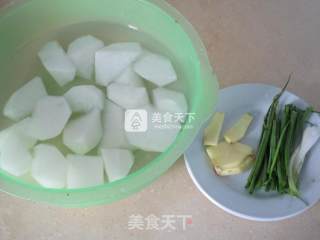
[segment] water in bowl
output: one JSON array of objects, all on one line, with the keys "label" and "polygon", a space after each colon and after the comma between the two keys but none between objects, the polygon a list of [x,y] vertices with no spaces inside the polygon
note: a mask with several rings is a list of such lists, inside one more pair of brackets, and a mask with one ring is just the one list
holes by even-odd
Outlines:
[{"label": "water in bowl", "polygon": [[[57,84],[43,67],[38,58],[37,53],[44,44],[49,41],[56,40],[66,49],[73,40],[81,36],[90,34],[104,41],[106,45],[116,42],[124,42],[133,41],[141,43],[143,47],[151,51],[167,56],[172,62],[177,72],[179,81],[167,86],[167,88],[183,92],[188,96],[188,93],[182,84],[184,77],[175,58],[166,47],[149,35],[140,31],[133,26],[125,26],[103,22],[89,22],[85,23],[70,25],[58,30],[43,33],[41,36],[34,37],[32,40],[21,45],[11,57],[4,66],[0,66],[0,70],[4,79],[1,84],[3,88],[8,89],[4,94],[0,95],[0,109],[3,109],[6,101],[14,91],[36,76],[41,76],[47,89],[49,95],[63,95],[67,90],[76,85],[87,84],[95,84],[94,79],[88,81],[78,77],[73,81],[62,88]],[[139,150],[135,152],[136,160],[131,172],[138,170],[154,159],[159,153],[146,152]],[[61,136],[45,142],[55,144],[64,154],[73,153],[63,145]],[[0,128],[1,130],[14,123],[1,115],[0,118]],[[26,181],[37,184],[28,173],[27,175],[21,178]],[[146,82],[146,86],[149,90],[155,88],[153,84]],[[97,148],[88,153],[88,155],[96,155],[98,151]],[[100,89],[105,91],[105,87]]]}]

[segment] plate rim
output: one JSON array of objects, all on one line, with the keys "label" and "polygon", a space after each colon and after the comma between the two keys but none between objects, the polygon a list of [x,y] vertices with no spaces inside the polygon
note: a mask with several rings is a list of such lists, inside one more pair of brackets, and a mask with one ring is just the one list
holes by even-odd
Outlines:
[{"label": "plate rim", "polygon": [[288,216],[270,218],[256,217],[249,215],[243,214],[233,210],[225,206],[217,201],[206,192],[198,182],[193,174],[189,164],[187,158],[186,154],[184,154],[185,161],[185,165],[190,176],[190,177],[197,188],[207,199],[215,205],[217,206],[224,211],[232,215],[242,219],[259,222],[270,222],[281,221],[295,217],[305,212],[315,206],[319,201],[319,200],[311,204],[299,211],[295,213],[287,215]]},{"label": "plate rim", "polygon": [[[209,195],[201,185],[198,181],[193,172],[188,162],[188,158],[187,154],[193,145],[193,142],[188,149],[184,154],[184,160],[187,171],[190,177],[197,188],[208,200],[221,209],[229,214],[230,214],[239,218],[251,221],[262,222],[270,222],[281,221],[289,219],[297,216],[307,211],[312,208],[320,202],[320,199],[319,199],[300,210],[294,213],[289,214],[285,216],[279,217],[259,217],[241,213],[233,210],[227,207],[221,203],[215,200],[214,197]],[[280,88],[276,86],[270,84],[258,83],[240,83],[242,84],[237,84],[220,89],[219,92],[223,90],[227,90],[230,88],[247,85],[248,87],[253,85],[258,86],[271,87],[280,90]],[[304,101],[308,104],[310,104],[302,98],[298,96],[290,91],[287,90],[285,91]],[[213,111],[213,115],[214,113],[216,111]],[[200,131],[202,131],[202,127],[201,129]],[[197,134],[201,134],[200,132]]]}]

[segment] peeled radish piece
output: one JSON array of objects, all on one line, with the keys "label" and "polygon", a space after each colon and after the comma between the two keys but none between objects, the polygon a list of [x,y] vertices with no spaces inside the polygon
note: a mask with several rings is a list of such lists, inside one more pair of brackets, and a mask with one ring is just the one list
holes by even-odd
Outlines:
[{"label": "peeled radish piece", "polygon": [[77,70],[77,75],[83,78],[88,80],[92,79],[93,75],[95,56],[96,51],[104,47],[104,42],[90,35],[88,35],[79,38],[75,40],[69,45],[67,53],[70,58],[74,64]]},{"label": "peeled radish piece", "polygon": [[94,108],[101,110],[104,108],[104,104],[105,96],[103,92],[98,88],[94,86],[90,85],[79,85],[81,86],[76,86],[70,89],[64,96],[68,103],[73,113],[74,112],[87,112],[93,109]]},{"label": "peeled radish piece", "polygon": [[41,185],[47,188],[64,188],[66,184],[66,178],[68,165],[67,161],[60,151],[54,146],[45,144],[39,144],[34,149],[34,158],[32,164],[32,175],[35,180]]},{"label": "peeled radish piece", "polygon": [[6,138],[12,134],[13,133],[17,135],[19,137],[26,147],[30,148],[34,146],[38,140],[31,136],[30,132],[30,128],[31,118],[29,117],[19,122],[8,128],[1,131],[0,134],[0,153],[1,155],[1,150],[6,141]]},{"label": "peeled radish piece", "polygon": [[47,96],[49,97],[42,98],[36,105],[34,111],[32,115],[32,120],[30,126],[31,132],[30,130],[30,135],[40,140],[47,140],[55,137],[59,135],[63,130],[72,113],[70,108],[67,102],[64,97]]},{"label": "peeled radish piece", "polygon": [[114,102],[122,107],[126,109],[131,108],[138,108],[145,105],[149,104],[149,99],[148,94],[146,88],[142,87],[135,87],[123,84],[115,83],[111,83],[107,88],[107,97]]},{"label": "peeled radish piece", "polygon": [[136,132],[126,131],[127,138],[130,144],[145,151],[156,152],[162,152],[166,150],[173,142],[178,134],[180,130],[180,123],[175,123],[169,124],[166,128],[161,124],[154,122],[154,118],[155,114],[161,114],[162,117],[165,113],[161,112],[157,109],[151,106],[147,106],[142,109],[146,110],[148,118],[148,124],[147,131],[143,132]]},{"label": "peeled radish piece", "polygon": [[129,144],[127,139],[126,136],[124,128],[124,109],[109,100],[106,100],[105,103],[105,109],[104,109],[102,118],[104,131],[103,137],[100,146],[100,148],[116,148],[133,149],[133,147]]},{"label": "peeled radish piece", "polygon": [[115,43],[103,48],[96,52],[95,59],[96,82],[101,85],[106,86],[117,77],[134,61],[138,58],[142,51],[140,44],[131,42],[128,43]]},{"label": "peeled radish piece", "polygon": [[69,155],[68,155],[67,159],[69,163],[67,174],[67,188],[83,188],[95,186],[99,185],[104,183],[104,169],[102,157],[94,156]]},{"label": "peeled radish piece", "polygon": [[15,131],[11,131],[6,137],[4,142],[1,147],[0,160],[0,166],[2,169],[15,176],[21,176],[27,173],[31,169],[32,156],[29,150],[28,143],[23,141],[25,140],[18,135]]},{"label": "peeled radish piece", "polygon": [[36,77],[30,81],[23,86],[14,93],[9,99],[4,108],[3,113],[4,115],[12,120],[17,121],[22,119],[32,113],[34,107],[38,100],[39,100],[45,96],[47,96],[46,90],[41,78],[40,77]]},{"label": "peeled radish piece", "polygon": [[164,86],[169,84],[177,80],[177,75],[172,65],[171,61],[167,58],[163,56],[155,54],[146,54],[138,60],[134,65],[134,70],[141,76],[145,79],[152,82],[158,86]]},{"label": "peeled radish piece", "polygon": [[142,87],[144,86],[143,79],[134,71],[132,66],[130,66],[125,70],[121,74],[115,81],[117,83],[125,84],[136,87]]},{"label": "peeled radish piece", "polygon": [[101,121],[101,114],[99,110],[95,109],[89,113],[76,119],[70,121],[65,128],[63,135],[63,143],[70,149],[75,153],[82,154],[86,154],[98,145],[102,137],[102,133],[103,131]]},{"label": "peeled radish piece", "polygon": [[110,182],[118,180],[127,176],[134,162],[134,156],[131,151],[122,149],[118,149],[115,148],[111,149],[102,149],[101,152],[102,157],[104,161],[104,164],[105,168],[109,181]]},{"label": "peeled radish piece", "polygon": [[188,109],[188,107],[187,102],[185,97],[182,93],[170,90],[168,90],[164,88],[156,88],[158,89],[154,89],[152,93],[153,97],[153,101],[156,108],[160,110],[165,112],[178,113],[187,113]]},{"label": "peeled radish piece", "polygon": [[38,55],[42,63],[46,69],[59,85],[63,86],[71,81],[75,78],[76,69],[71,60],[57,41],[47,42],[39,52]]}]

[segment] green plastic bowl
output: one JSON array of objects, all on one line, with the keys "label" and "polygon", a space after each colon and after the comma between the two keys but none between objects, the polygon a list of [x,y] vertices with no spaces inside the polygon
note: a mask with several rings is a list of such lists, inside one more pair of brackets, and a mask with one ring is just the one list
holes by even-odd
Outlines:
[{"label": "green plastic bowl", "polygon": [[[25,76],[12,78],[12,71],[19,72],[19,69],[13,69],[9,64],[10,60],[17,52],[19,48],[44,32],[52,31],[73,24],[97,21],[102,21],[134,27],[147,34],[165,46],[175,58],[183,74],[183,85],[187,92],[189,104],[191,108],[190,112],[195,113],[196,119],[192,122],[193,128],[189,129],[185,128],[181,131],[172,145],[164,152],[144,166],[123,179],[118,181],[94,187],[71,190],[46,189],[12,176],[0,170],[0,190],[25,199],[67,207],[83,207],[108,203],[124,198],[148,185],[166,171],[184,152],[192,142],[202,125],[212,114],[217,100],[218,86],[218,81],[210,65],[205,48],[198,35],[188,21],[172,7],[164,1],[156,0],[67,0],[30,0],[7,6],[0,10],[0,108],[2,109],[7,99],[17,86],[28,80]],[[4,123],[0,121],[0,129],[5,128]],[[35,57],[38,49],[33,50]]]}]

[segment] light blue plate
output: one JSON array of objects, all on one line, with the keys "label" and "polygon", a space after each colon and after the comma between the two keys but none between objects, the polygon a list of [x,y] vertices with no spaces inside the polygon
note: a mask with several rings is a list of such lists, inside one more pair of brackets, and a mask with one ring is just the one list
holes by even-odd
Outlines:
[{"label": "light blue plate", "polygon": [[[307,205],[302,201],[288,195],[280,195],[274,192],[266,193],[262,191],[249,195],[244,187],[250,171],[235,176],[221,177],[216,175],[202,145],[203,131],[207,125],[205,125],[199,133],[193,143],[185,154],[185,160],[187,169],[193,181],[199,190],[212,202],[224,210],[236,216],[250,220],[261,221],[273,221],[286,219],[298,215],[316,204],[320,198],[320,148],[319,141],[312,149],[308,156],[301,173],[300,184],[301,197],[309,204]],[[226,88],[220,91],[219,100],[217,107],[214,111],[225,112],[225,119],[222,134],[240,118],[242,114],[249,112],[254,115],[254,120],[250,127],[246,136],[242,142],[251,145],[255,150],[257,147],[264,117],[272,101],[272,99],[281,89],[272,86],[260,84],[242,84]],[[303,100],[291,93],[285,92],[280,101],[280,105],[290,103],[294,103],[298,106],[305,108],[308,104]],[[310,121],[316,124],[320,124],[320,119],[317,114],[313,114]]]}]

